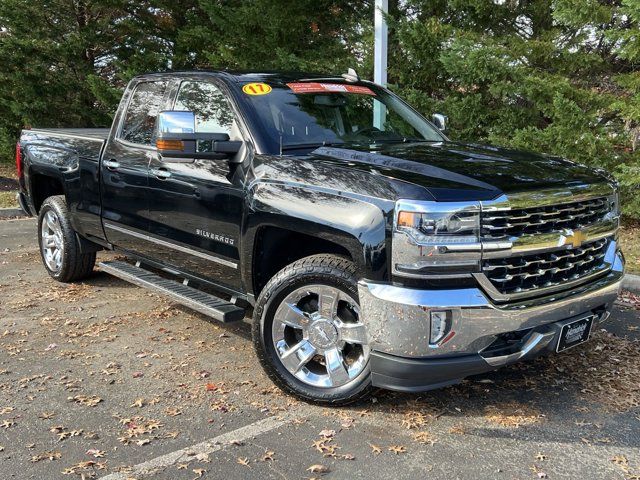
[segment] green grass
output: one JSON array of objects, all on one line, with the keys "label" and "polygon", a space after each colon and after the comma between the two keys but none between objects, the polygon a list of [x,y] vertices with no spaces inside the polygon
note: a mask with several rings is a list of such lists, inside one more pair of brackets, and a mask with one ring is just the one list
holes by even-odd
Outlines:
[{"label": "green grass", "polygon": [[626,271],[630,273],[640,274],[640,224],[630,224],[623,227],[620,232],[620,241],[622,249],[626,259]]},{"label": "green grass", "polygon": [[7,191],[5,192],[0,192],[0,208],[14,208],[18,207],[18,203],[16,200],[16,191]]},{"label": "green grass", "polygon": [[16,167],[14,164],[10,163],[0,163],[0,177],[11,178],[17,178],[16,173]]},{"label": "green grass", "polygon": [[[0,208],[14,208],[19,206],[16,200],[16,191],[0,191]],[[16,168],[14,164],[8,163],[0,163],[0,177],[11,178],[16,178]]]}]

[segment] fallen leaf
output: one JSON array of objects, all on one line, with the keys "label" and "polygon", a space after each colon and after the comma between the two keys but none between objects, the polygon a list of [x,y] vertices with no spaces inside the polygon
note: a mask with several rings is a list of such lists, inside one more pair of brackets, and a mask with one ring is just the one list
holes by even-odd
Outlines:
[{"label": "fallen leaf", "polygon": [[61,452],[55,451],[48,451],[31,457],[31,461],[35,463],[36,462],[47,459],[51,461],[57,460],[61,458],[62,455]]},{"label": "fallen leaf", "polygon": [[78,404],[90,407],[94,407],[104,400],[100,397],[93,395],[89,396],[83,395],[79,395],[72,397],[68,397],[68,400],[73,401]]},{"label": "fallen leaf", "polygon": [[369,444],[372,450],[372,452],[374,455],[378,455],[382,453],[382,452],[381,448],[373,444]]},{"label": "fallen leaf", "polygon": [[336,434],[335,430],[332,430],[327,429],[320,431],[319,435],[326,438],[332,438]]},{"label": "fallen leaf", "polygon": [[15,425],[15,422],[11,420],[4,420],[0,425],[1,428],[3,428],[7,429]]},{"label": "fallen leaf", "polygon": [[610,460],[614,463],[618,465],[628,465],[628,459],[623,455],[616,455]]},{"label": "fallen leaf", "polygon": [[249,464],[248,457],[243,457],[245,458],[238,458],[237,461],[238,464],[249,467],[250,466]]},{"label": "fallen leaf", "polygon": [[460,425],[453,425],[448,431],[448,433],[453,434],[461,435],[465,435],[466,433],[464,426]]},{"label": "fallen leaf", "polygon": [[328,467],[318,464],[314,464],[316,465],[312,465],[305,470],[308,471],[312,473],[317,473],[324,474],[329,472],[330,471]]},{"label": "fallen leaf", "polygon": [[85,452],[86,454],[94,457],[95,458],[102,458],[105,456],[105,452],[97,449],[90,449]]},{"label": "fallen leaf", "polygon": [[199,461],[205,463],[210,463],[210,459],[209,454],[202,452],[204,453],[199,453],[194,457]]},{"label": "fallen leaf", "polygon": [[428,444],[432,446],[437,442],[437,439],[430,433],[426,431],[421,431],[423,432],[418,432],[413,435],[414,440],[418,443],[424,444]]},{"label": "fallen leaf", "polygon": [[389,447],[388,446],[388,450],[392,452],[396,455],[403,453],[406,453],[406,447],[399,445],[394,445]]},{"label": "fallen leaf", "polygon": [[176,407],[169,407],[165,409],[165,414],[172,417],[180,415],[182,413],[180,409]]}]

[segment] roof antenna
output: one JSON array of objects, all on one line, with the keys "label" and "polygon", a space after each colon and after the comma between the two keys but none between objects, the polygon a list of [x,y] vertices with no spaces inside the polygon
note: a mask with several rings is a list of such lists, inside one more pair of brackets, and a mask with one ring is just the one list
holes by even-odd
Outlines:
[{"label": "roof antenna", "polygon": [[283,136],[281,131],[279,134],[279,149],[280,157],[282,157],[283,153]]},{"label": "roof antenna", "polygon": [[360,79],[356,71],[352,68],[348,68],[348,72],[345,74],[340,75],[348,82],[352,83],[360,81]]}]

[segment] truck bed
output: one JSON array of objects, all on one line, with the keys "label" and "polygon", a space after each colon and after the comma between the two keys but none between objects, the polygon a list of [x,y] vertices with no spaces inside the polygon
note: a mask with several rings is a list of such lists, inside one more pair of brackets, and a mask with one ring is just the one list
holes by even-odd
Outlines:
[{"label": "truck bed", "polygon": [[26,163],[36,172],[53,168],[65,167],[71,169],[78,169],[78,162],[87,162],[98,165],[101,153],[109,134],[109,129],[79,129],[75,128],[63,129],[47,129],[26,129],[22,131],[20,142],[25,146],[23,153]]},{"label": "truck bed", "polygon": [[42,133],[47,135],[60,136],[79,138],[84,138],[103,141],[107,139],[109,134],[110,129],[106,128],[37,128],[29,130],[34,133]]}]

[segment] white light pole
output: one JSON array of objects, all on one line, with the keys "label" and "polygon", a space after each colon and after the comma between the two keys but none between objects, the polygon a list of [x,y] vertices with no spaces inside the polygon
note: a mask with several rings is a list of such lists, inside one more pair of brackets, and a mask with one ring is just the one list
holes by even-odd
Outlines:
[{"label": "white light pole", "polygon": [[[387,48],[388,30],[385,16],[388,12],[388,0],[375,0],[374,27],[374,36],[375,40],[374,47],[374,82],[385,87],[387,83]],[[374,127],[383,130],[386,117],[386,108],[379,101],[374,101]]]}]

